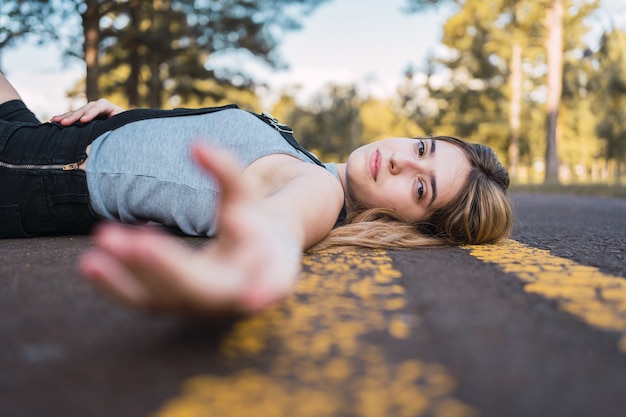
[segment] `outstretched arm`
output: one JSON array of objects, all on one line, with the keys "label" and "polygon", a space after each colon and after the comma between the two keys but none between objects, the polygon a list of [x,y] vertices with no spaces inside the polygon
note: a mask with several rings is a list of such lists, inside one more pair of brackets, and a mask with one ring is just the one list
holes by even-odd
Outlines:
[{"label": "outstretched arm", "polygon": [[[108,225],[100,229],[95,236],[95,248],[84,255],[80,264],[81,272],[109,293],[134,307],[146,310],[207,316],[225,312],[255,312],[287,295],[298,277],[301,251],[323,237],[332,227],[336,214],[333,207],[326,214],[320,206],[316,210],[311,207],[311,187],[300,187],[308,184],[330,194],[337,202],[337,213],[341,205],[340,187],[333,178],[320,178],[318,171],[310,179],[306,173],[297,176],[284,187],[267,198],[259,200],[248,191],[235,162],[225,153],[197,146],[194,150],[197,160],[221,182],[222,198],[219,213],[219,235],[207,246],[200,250],[193,250],[182,245],[179,241],[150,229]],[[329,196],[316,195],[315,201],[322,201],[328,206]]]},{"label": "outstretched arm", "polygon": [[98,99],[100,100],[90,102],[83,106],[75,110],[51,117],[51,121],[59,123],[64,126],[68,126],[78,121],[82,123],[86,123],[99,117],[104,118],[108,118],[126,110],[112,103],[105,99]]}]

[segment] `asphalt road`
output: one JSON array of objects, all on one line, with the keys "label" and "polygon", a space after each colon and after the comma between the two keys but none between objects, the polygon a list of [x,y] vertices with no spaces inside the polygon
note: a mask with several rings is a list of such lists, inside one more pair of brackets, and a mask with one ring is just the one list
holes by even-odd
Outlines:
[{"label": "asphalt road", "polygon": [[[75,273],[74,260],[90,243],[89,236],[0,241],[0,416],[98,417],[103,416],[417,416],[462,417],[477,416],[626,417],[626,199],[518,194],[514,198],[518,221],[512,240],[495,246],[406,251],[326,252],[304,256],[302,277],[293,297],[258,316],[218,322],[199,322],[170,317],[151,317],[126,310],[95,291]],[[184,239],[191,245],[201,245],[202,239]]]}]

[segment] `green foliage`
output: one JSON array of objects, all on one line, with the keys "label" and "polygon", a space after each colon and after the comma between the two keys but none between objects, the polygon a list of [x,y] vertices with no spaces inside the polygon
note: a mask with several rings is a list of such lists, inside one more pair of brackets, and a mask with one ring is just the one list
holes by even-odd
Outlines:
[{"label": "green foliage", "polygon": [[126,76],[103,78],[104,93],[111,93],[117,89],[125,89],[130,97],[136,87],[139,100],[134,105],[156,107],[168,107],[198,103],[206,105],[243,98],[253,90],[254,82],[248,74],[236,65],[215,67],[211,65],[213,57],[224,51],[244,53],[253,56],[272,67],[283,65],[276,51],[278,36],[286,31],[299,28],[298,17],[311,11],[325,0],[269,0],[259,1],[237,0],[218,1],[169,0],[130,2],[103,17],[102,23],[103,68],[107,74],[115,74],[111,69],[128,67],[131,83]]},{"label": "green foliage", "polygon": [[[383,137],[440,134],[456,135],[494,147],[502,160],[508,163],[514,141],[518,147],[519,181],[536,182],[543,178],[546,142],[546,9],[552,0],[406,0],[405,11],[412,13],[437,8],[453,13],[443,27],[442,48],[419,67],[409,67],[395,97],[379,99],[362,95],[356,85],[328,85],[305,105],[296,102],[296,91],[285,91],[272,110],[275,116],[293,127],[301,142],[327,160],[342,161],[354,147]],[[91,22],[96,21],[99,83],[102,93],[121,105],[158,107],[207,106],[235,102],[252,111],[262,111],[254,80],[235,60],[219,60],[227,56],[254,56],[271,67],[280,68],[284,64],[275,49],[283,33],[299,28],[299,20],[326,0],[131,0],[125,1],[79,0],[26,1],[10,0],[0,3],[0,46],[13,47],[27,32],[47,42],[63,39],[67,54],[85,59],[83,40]],[[606,31],[598,48],[588,44],[588,32],[600,0],[565,0],[563,89],[558,120],[558,153],[564,182],[607,180],[610,169],[618,175],[626,165],[626,34],[618,30]],[[514,128],[515,98],[520,97],[519,128]],[[515,66],[513,50],[521,50],[521,64]],[[59,29],[61,21],[73,22],[83,18],[83,26],[68,24]],[[515,82],[514,74],[521,74],[521,82]]]},{"label": "green foliage", "polygon": [[352,150],[362,145],[373,141],[390,137],[409,137],[424,136],[424,131],[411,119],[394,110],[394,103],[389,99],[383,100],[360,95],[355,85],[345,85],[329,84],[317,93],[307,105],[298,105],[294,96],[295,92],[284,91],[272,110],[272,114],[293,128],[298,139],[304,146],[313,151],[325,161],[344,161]]},{"label": "green foliage", "polygon": [[[34,32],[40,26],[47,28],[46,18],[52,22],[71,13],[82,18],[83,27],[64,27],[66,54],[87,60],[87,89],[91,73],[99,72],[98,81],[103,95],[110,96],[117,94],[127,97],[129,106],[169,107],[194,102],[218,103],[231,96],[238,98],[250,94],[254,86],[252,78],[235,63],[213,66],[213,58],[223,52],[246,54],[274,68],[284,65],[276,50],[281,34],[300,28],[299,20],[327,0],[136,0],[122,1],[88,0],[42,1],[6,0],[1,7],[10,16],[23,16],[21,21],[26,29]],[[8,41],[19,35],[22,26],[12,25],[0,31]],[[86,33],[93,37],[99,62],[90,62]]]},{"label": "green foliage", "polygon": [[[520,179],[534,182],[545,165],[546,116],[545,109],[546,86],[545,13],[550,0],[469,0],[449,1],[407,0],[409,11],[420,11],[434,5],[455,4],[458,8],[445,24],[442,43],[448,50],[427,62],[426,80],[409,73],[409,83],[401,88],[399,99],[402,105],[427,132],[453,134],[494,147],[502,159],[507,162],[507,151],[513,134],[510,117],[512,94],[511,74],[512,44],[522,49],[522,60],[521,105],[520,128],[518,134],[519,162],[524,165]],[[587,58],[590,52],[585,40],[589,29],[588,20],[598,6],[598,0],[564,0],[564,60],[563,91],[558,129],[559,137],[558,153],[565,181],[578,181],[596,179],[600,157],[611,158],[624,153],[620,145],[626,143],[619,134],[625,131],[622,123],[624,117],[619,110],[626,108],[617,98],[624,66],[603,64],[601,72],[596,74],[597,62]],[[607,110],[602,123],[595,129],[598,115],[597,107]],[[600,104],[597,100],[614,103],[613,107]],[[596,88],[605,95],[593,92],[595,84],[605,86]],[[606,147],[598,140],[598,136],[605,136]],[[615,75],[607,77],[606,67],[613,68],[608,72]],[[609,61],[618,62],[617,53]]]},{"label": "green foliage", "polygon": [[362,101],[357,93],[356,87],[352,85],[340,85],[330,84],[320,91],[311,101],[309,105],[304,107],[296,106],[286,111],[286,103],[295,103],[294,98],[289,98],[284,94],[278,103],[275,115],[283,120],[295,130],[296,136],[303,145],[328,161],[339,161],[345,158],[350,151],[361,144],[362,125],[360,119],[360,113]]},{"label": "green foliage", "polygon": [[[415,97],[407,101],[405,96],[405,105],[414,108],[413,117],[424,131],[430,134],[444,134],[460,136],[472,141],[484,143],[494,147],[501,155],[505,154],[507,142],[506,103],[505,91],[506,71],[506,60],[502,59],[501,47],[496,41],[494,21],[499,17],[498,9],[483,1],[469,0],[464,2],[458,11],[445,24],[442,42],[447,48],[446,56],[434,57],[428,62],[427,79],[414,82]],[[422,98],[425,91],[427,99]]]},{"label": "green foliage", "polygon": [[626,32],[615,29],[613,31],[604,33],[599,50],[593,59],[595,70],[592,74],[591,84],[595,87],[593,97],[593,105],[598,117],[596,132],[603,141],[603,156],[608,159],[613,159],[622,163],[626,163]]},{"label": "green foliage", "polygon": [[366,143],[391,137],[411,137],[426,136],[424,130],[411,118],[405,116],[399,111],[395,110],[394,105],[391,100],[382,100],[369,97],[361,103],[360,114],[362,129],[362,140]]}]

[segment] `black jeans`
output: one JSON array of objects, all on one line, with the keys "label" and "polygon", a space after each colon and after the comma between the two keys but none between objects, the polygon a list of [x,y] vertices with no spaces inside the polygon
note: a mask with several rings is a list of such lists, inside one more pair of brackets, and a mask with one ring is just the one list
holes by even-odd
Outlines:
[{"label": "black jeans", "polygon": [[77,168],[78,163],[86,159],[85,149],[90,142],[89,135],[65,135],[74,129],[67,130],[54,123],[40,123],[21,101],[15,100],[0,104],[0,238],[10,238],[34,236],[84,234],[89,232],[99,218],[90,208],[86,177],[85,173]]}]

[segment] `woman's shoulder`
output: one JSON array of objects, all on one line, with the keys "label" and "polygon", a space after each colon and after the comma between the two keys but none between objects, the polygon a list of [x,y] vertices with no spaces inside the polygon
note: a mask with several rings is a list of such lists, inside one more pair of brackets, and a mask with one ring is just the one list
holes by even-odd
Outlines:
[{"label": "woman's shoulder", "polygon": [[303,161],[293,156],[286,154],[269,154],[258,159],[245,168],[242,175],[257,183],[260,181],[259,187],[270,193],[286,185],[295,180],[309,182],[316,190],[320,187],[338,190],[342,190],[339,180],[328,170],[323,167]]}]

